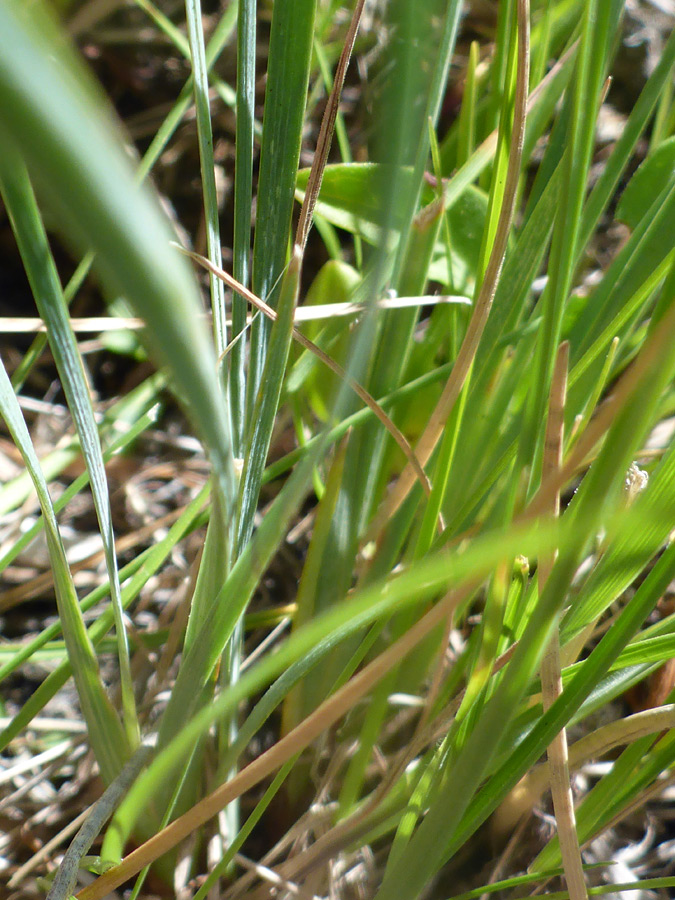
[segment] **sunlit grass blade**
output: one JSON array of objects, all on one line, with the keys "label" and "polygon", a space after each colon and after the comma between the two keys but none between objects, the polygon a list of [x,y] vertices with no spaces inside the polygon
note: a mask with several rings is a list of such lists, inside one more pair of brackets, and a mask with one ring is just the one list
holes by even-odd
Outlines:
[{"label": "sunlit grass blade", "polygon": [[[341,392],[353,392],[362,401],[389,432],[405,455],[417,477],[428,494],[430,489],[428,480],[411,447],[401,431],[373,398],[354,377],[319,347],[307,338],[303,333],[293,326],[290,331],[293,339],[312,354],[337,376],[341,383]],[[198,254],[180,248],[183,252],[205,268],[218,276],[234,290],[250,302],[254,308],[260,311],[272,322],[276,322],[280,315],[265,302],[237,282],[224,270],[215,268],[208,260]],[[464,298],[457,298],[462,303]],[[334,419],[340,419],[335,414]],[[362,304],[356,303],[357,308]]]},{"label": "sunlit grass blade", "polygon": [[[164,539],[139,556],[136,561],[123,569],[120,575],[123,581],[122,601],[125,608],[136,598],[151,576],[155,574],[179,541],[194,527],[202,511],[210,489],[208,485],[188,506],[176,522],[172,525]],[[2,749],[22,731],[66,682],[73,672],[71,662],[67,661],[51,672],[24,704],[21,709],[0,734],[0,748]],[[112,611],[108,607],[89,628],[89,638],[94,645],[98,644],[111,629],[113,622]],[[82,601],[81,612],[88,610],[105,597],[109,588],[105,583]],[[44,632],[47,639],[59,633],[59,626],[55,625]],[[39,646],[39,637],[34,645]],[[6,668],[15,668],[10,663]]]},{"label": "sunlit grass blade", "polygon": [[[0,668],[0,682],[12,672],[23,662],[31,657],[35,650],[60,632],[60,623],[56,622],[43,631],[37,638],[14,651],[13,660]],[[135,438],[156,421],[156,416],[152,412],[143,416],[123,435],[106,449],[103,455],[104,462],[108,461],[115,454],[129,445]],[[25,531],[0,561],[0,571],[4,570],[40,533],[44,526],[44,520],[40,517],[32,527]],[[86,470],[65,490],[54,504],[54,509],[57,514],[88,484],[89,474]],[[88,607],[86,597],[81,604],[81,608],[84,613]],[[101,598],[99,591],[94,602]]]},{"label": "sunlit grass blade", "polygon": [[[508,787],[512,787],[542,751],[559,728],[568,722],[572,714],[591,692],[598,679],[629,640],[656,602],[665,582],[664,578],[670,577],[674,558],[670,548],[658,563],[645,584],[621,616],[617,626],[606,635],[584,664],[584,669],[563,692],[562,696],[532,730],[502,766],[497,774],[470,804],[456,834],[448,843],[447,852],[452,853],[504,796]],[[605,491],[612,481],[616,484],[623,468],[636,447],[636,433],[632,424],[639,421],[643,396],[640,392],[617,421],[614,433],[619,440],[606,442],[603,452],[605,459],[591,470],[592,478],[586,478],[583,502],[578,506],[577,513],[582,514],[582,507],[590,508],[598,502],[600,484],[605,481]],[[648,390],[652,403],[659,390],[659,385],[654,385],[653,392],[646,387],[652,383],[647,375],[641,390]],[[665,366],[667,371],[672,363],[672,351],[664,346],[667,331],[663,331],[661,348],[670,358],[671,362]],[[672,505],[674,495],[669,492],[664,502],[666,506]],[[611,460],[621,450],[626,450],[621,459]],[[645,429],[643,418],[640,430]]]},{"label": "sunlit grass blade", "polygon": [[[293,622],[293,631],[297,630],[312,619],[315,615],[314,600],[319,569],[322,564],[331,523],[341,483],[347,444],[343,441],[342,445],[338,448],[330,468],[324,493],[317,511],[312,537],[298,590],[297,600],[298,610]],[[306,713],[317,706],[316,697],[323,699],[327,682],[324,671],[324,677],[297,687],[288,698],[283,708],[282,733],[287,733],[297,726]]]},{"label": "sunlit grass blade", "polygon": [[[423,293],[428,273],[428,258],[422,254],[413,270],[410,265],[419,241],[426,244],[430,230],[437,233],[433,225],[435,216],[450,205],[439,200],[427,216],[421,214],[418,219],[426,231],[421,235],[414,223],[421,197],[430,144],[429,129],[437,126],[463,5],[461,0],[449,0],[444,5],[442,27],[436,36],[429,5],[427,14],[406,3],[392,3],[390,14],[391,27],[398,33],[408,35],[407,42],[398,41],[395,46],[395,60],[380,114],[387,127],[383,132],[378,147],[379,159],[392,168],[388,174],[385,169],[379,181],[377,200],[383,227],[380,249],[382,255],[389,230],[399,220],[400,235],[396,245],[393,268],[388,281],[397,293]],[[376,348],[371,361],[369,388],[377,397],[399,386],[411,352],[417,315],[411,314],[397,318],[385,313],[381,318]],[[353,452],[358,461],[348,466],[360,511],[352,526],[356,533],[370,513],[376,494],[385,445],[384,434],[369,427],[363,435],[363,445]],[[424,77],[421,62],[422,48],[433,47],[433,67],[430,80]],[[401,103],[417,112],[399,123],[397,112]],[[412,165],[412,177],[404,182],[400,168]],[[360,464],[365,457],[369,465]]]},{"label": "sunlit grass blade", "polygon": [[86,632],[48,489],[19,407],[4,366],[0,364],[0,403],[3,417],[22,456],[35,486],[45,523],[45,532],[54,575],[57,604],[80,701],[88,728],[89,738],[106,783],[113,780],[130,754],[130,746],[119,719],[106,693],[99,675],[97,660]]},{"label": "sunlit grass blade", "polygon": [[[263,660],[243,676],[236,687],[198,715],[163,754],[156,759],[125,801],[125,817],[138,815],[138,796],[144,796],[160,783],[181,756],[210,725],[247,695],[256,690],[321,643],[325,649],[394,608],[401,609],[430,597],[450,580],[455,585],[483,578],[498,559],[520,547],[534,554],[552,548],[556,535],[540,523],[481,540],[461,557],[453,560],[443,553],[430,558],[387,584],[384,596],[379,585],[371,586],[349,600],[342,609],[335,609],[309,624],[289,640],[276,654]],[[124,864],[101,878],[81,893],[82,900],[95,900],[133,874],[148,861],[147,855],[155,846],[163,852],[190,829],[230,801],[255,773],[256,781],[267,771],[267,761],[261,757],[249,770],[243,770],[232,783],[218,790],[209,802],[205,802],[184,820],[173,823],[162,838],[145,845],[143,852],[133,853]],[[410,648],[447,614],[446,604],[441,604],[426,615],[426,621],[401,640]],[[380,678],[401,656],[397,645],[385,654],[381,664],[376,661],[371,671]],[[334,713],[346,708],[341,704],[354,702],[352,691],[373,676],[365,672],[335,703]],[[563,528],[559,536],[561,543],[566,543],[574,532]],[[321,716],[312,715],[311,729],[318,729]],[[266,753],[282,762],[281,749]],[[303,728],[304,740],[311,740],[314,733]],[[635,511],[625,515],[639,521]],[[300,748],[292,740],[293,752]]]},{"label": "sunlit grass blade", "polygon": [[[514,201],[507,192],[513,183],[513,160],[509,160],[510,147],[512,139],[510,132],[512,127],[516,129],[515,143],[522,150],[525,122],[515,117],[515,105],[517,98],[524,107],[526,86],[522,81],[517,86],[516,67],[523,62],[522,50],[518,54],[518,42],[513,38],[508,42],[509,52],[506,61],[504,96],[485,224],[483,230],[476,274],[475,296],[480,303],[480,289],[495,242],[496,233],[500,223],[502,204]],[[418,554],[430,545],[432,516],[436,516],[442,507],[450,476],[455,467],[455,454],[468,400],[473,370],[472,361],[455,408],[447,410],[448,418],[441,438],[434,479],[434,483],[437,494],[436,503],[427,508],[418,546]],[[514,5],[509,13],[514,27],[510,30],[515,36],[516,11]],[[510,166],[511,178],[507,178]],[[518,99],[517,88],[521,93]],[[489,307],[484,314],[489,314]]]},{"label": "sunlit grass blade", "polygon": [[[669,523],[650,518],[650,527],[637,533],[620,532],[614,536],[602,558],[589,577],[584,592],[578,603],[567,612],[562,627],[564,643],[572,639],[577,632],[589,622],[595,622],[602,613],[636,578],[645,561],[654,557],[667,539],[670,532]],[[675,490],[675,450],[671,448],[651,477],[648,492],[639,501],[647,514],[653,504],[663,503]]]},{"label": "sunlit grass blade", "polygon": [[[521,457],[535,444],[541,453],[541,423],[552,372],[555,349],[559,343],[564,307],[573,282],[579,244],[580,222],[594,140],[596,119],[602,87],[606,76],[605,70],[606,56],[596,48],[607,46],[617,25],[615,3],[598,4],[595,0],[590,0],[584,7],[582,36],[569,106],[570,116],[563,160],[563,183],[560,196],[561,200],[555,222],[548,271],[547,287],[540,303],[543,317],[534,364],[537,372],[528,401],[525,425],[521,433]],[[535,464],[531,470],[530,491],[536,486],[539,475]]]},{"label": "sunlit grass blade", "polygon": [[282,787],[297,759],[292,758],[281,767],[255,808],[250,814],[235,838],[227,849],[222,857],[194,896],[193,900],[204,900],[217,882],[218,878],[225,875],[236,855]]},{"label": "sunlit grass blade", "polygon": [[[639,290],[644,281],[653,283],[650,278],[660,266],[665,265],[659,277],[663,279],[670,265],[669,258],[673,250],[672,244],[664,234],[675,225],[675,174],[664,184],[663,189],[605,274],[602,282],[593,293],[593,302],[588,304],[569,333],[576,349],[575,357],[586,353],[585,366],[601,352],[606,352],[613,336],[606,330],[609,325],[614,329],[613,333],[621,338],[625,332],[625,325],[636,312],[635,305],[629,298],[648,300],[651,292],[646,295]],[[588,338],[599,332],[605,340],[604,346],[596,339],[593,354],[588,353],[591,342]]]},{"label": "sunlit grass blade", "polygon": [[[550,744],[547,752],[549,763],[550,785],[566,883],[572,900],[585,900],[588,896],[576,826],[575,814],[568,760],[567,732],[563,728]],[[560,467],[563,454],[566,392],[569,356],[569,344],[563,343],[559,348],[552,380],[543,456],[543,478]],[[557,622],[541,664],[542,707],[545,713],[560,695],[562,690],[560,640]],[[542,589],[556,557],[552,554],[540,560],[538,574],[538,589]],[[557,517],[560,512],[560,495],[557,491],[552,500],[552,514]]]},{"label": "sunlit grass blade", "polygon": [[337,66],[331,90],[320,128],[314,157],[297,225],[295,244],[304,252],[313,220],[314,212],[329,154],[338,115],[339,105],[346,74],[364,6],[366,0],[357,0]]},{"label": "sunlit grass blade", "polygon": [[[504,120],[503,127],[512,132],[507,177],[494,242],[490,249],[489,261],[477,295],[473,313],[450,377],[417,445],[416,452],[423,466],[431,457],[448,418],[461,392],[472,365],[478,344],[488,318],[501,272],[513,215],[517,184],[520,176],[522,145],[525,127],[529,62],[529,4],[519,5],[518,17],[517,72],[513,116],[511,123]],[[409,465],[403,472],[370,526],[369,535],[377,534],[407,496],[413,483]]]},{"label": "sunlit grass blade", "polygon": [[[432,596],[449,582],[459,586],[467,580],[474,582],[484,576],[496,559],[511,551],[510,547],[522,546],[525,533],[533,542],[532,547],[550,546],[553,536],[549,529],[529,525],[523,533],[514,529],[507,535],[491,536],[452,562],[445,553],[431,557],[387,584],[383,593],[381,584],[364,589],[342,606],[325,613],[292,636],[274,655],[263,660],[243,676],[235,687],[197,715],[156,760],[123,804],[126,827],[131,828],[139,809],[135,791],[144,796],[158,786],[200,734],[250,692],[259,689],[296,660],[318,647],[320,640],[324,651],[369,623]],[[418,641],[447,614],[446,604],[441,604],[430,612],[420,629],[413,629],[401,639],[402,643]],[[386,654],[387,666],[383,670],[378,663],[374,670],[383,674],[400,659],[400,651],[396,648]],[[120,834],[111,836],[117,849]],[[454,595],[450,595],[448,609],[455,602]],[[237,778],[248,777],[243,770]],[[91,892],[88,896],[99,896]],[[317,720],[313,719],[315,729]]]},{"label": "sunlit grass blade", "polygon": [[[154,166],[189,108],[193,97],[193,79],[191,75],[184,85],[174,105],[158,129],[145,154],[139,168],[139,176],[141,181]],[[237,22],[237,10],[235,5],[231,3],[223,15],[210,38],[206,47],[206,64],[210,73],[227,42]],[[220,95],[224,102],[234,105],[234,95],[225,92],[225,88],[230,89],[217,80],[215,84],[220,85]],[[185,55],[189,57],[189,44],[184,40]]]},{"label": "sunlit grass blade", "polygon": [[585,204],[581,226],[579,244],[580,253],[585,247],[623,172],[638,140],[655,109],[659,96],[663,93],[664,85],[672,81],[669,77],[675,64],[675,32],[672,32],[656,66],[633,107],[629,117],[599,179]]},{"label": "sunlit grass blade", "polygon": [[103,826],[134,780],[150,755],[150,747],[144,746],[139,748],[126,764],[117,777],[107,788],[92,808],[67,851],[60,865],[48,894],[48,900],[67,900],[71,896],[77,880],[78,869],[83,858],[90,848]]},{"label": "sunlit grass blade", "polygon": [[[234,191],[233,260],[233,276],[246,287],[250,286],[250,272],[253,179],[253,160],[255,93],[256,25],[256,0],[239,0],[237,19],[237,82]],[[245,359],[245,335],[232,345],[229,356],[230,394],[235,452],[235,456],[241,456],[244,439],[246,414]],[[235,339],[245,329],[247,308],[244,299],[233,294],[232,303],[232,334]]]},{"label": "sunlit grass blade", "polygon": [[476,135],[476,104],[477,94],[476,73],[479,57],[479,42],[473,41],[470,47],[462,105],[458,122],[458,147],[457,162],[458,166],[464,165],[472,155],[474,151]]},{"label": "sunlit grass blade", "polygon": [[116,557],[109,495],[98,430],[96,424],[86,376],[73,333],[69,326],[67,309],[59,278],[29,179],[20,157],[5,147],[0,153],[0,187],[39,312],[47,324],[50,341],[63,387],[78,433],[84,459],[90,473],[90,483],[104,549],[117,637],[124,726],[131,746],[135,746],[140,738]]},{"label": "sunlit grass blade", "polygon": [[[149,412],[157,404],[157,394],[165,385],[165,378],[160,374],[155,374],[109,408],[100,424],[99,434],[107,453],[109,441],[116,443],[119,432],[134,427],[140,417]],[[68,464],[80,455],[79,440],[75,437],[62,448],[53,449],[41,459],[42,470],[48,483],[64,471]],[[31,495],[32,485],[26,472],[4,484],[0,490],[0,513],[6,513],[16,509]],[[14,557],[13,551],[8,551],[0,560],[0,572],[4,569]],[[55,508],[60,509],[58,500]]]},{"label": "sunlit grass blade", "polygon": [[[201,0],[186,0],[185,5],[192,67],[204,208],[207,256],[216,267],[222,267],[222,258],[218,201],[216,186],[208,70],[204,41]],[[219,588],[227,577],[237,539],[236,527],[232,527],[227,497],[214,504],[192,602],[189,624],[185,641],[185,651],[189,650],[193,635],[217,596]],[[220,364],[216,376],[223,384],[223,396],[229,399],[230,386],[224,356],[228,343],[228,334],[224,284],[213,273],[209,273],[209,281],[214,341]],[[238,678],[240,662],[240,634],[236,632],[225,654],[222,677],[227,684]],[[199,765],[196,757],[189,767],[193,770]],[[229,405],[225,412],[232,428]],[[228,730],[236,733],[234,720]],[[237,830],[233,821],[231,830]]]},{"label": "sunlit grass blade", "polygon": [[278,298],[278,317],[273,326],[260,388],[253,409],[253,417],[245,450],[244,463],[241,480],[240,503],[237,511],[236,530],[239,552],[244,547],[250,536],[262,477],[275,419],[292,338],[294,311],[297,303],[301,271],[301,248],[296,244],[289,264],[283,276]]},{"label": "sunlit grass blade", "polygon": [[[40,356],[47,342],[47,334],[38,334],[12,375],[12,384],[18,393],[32,368]],[[73,299],[89,272],[94,257],[88,253],[81,261],[63,291],[65,304],[69,307]]]},{"label": "sunlit grass blade", "polygon": [[[191,59],[193,71],[193,83],[200,157],[202,189],[206,230],[207,256],[217,267],[222,265],[218,203],[216,189],[208,74],[203,34],[201,0],[186,0],[186,15]],[[216,351],[220,355],[228,345],[224,287],[215,276],[210,275],[209,280]]]},{"label": "sunlit grass blade", "polygon": [[[673,687],[663,666],[675,649],[675,616],[661,600],[675,576],[675,459],[669,419],[675,411],[675,222],[673,77],[675,45],[669,31],[644,54],[625,52],[636,25],[624,0],[506,0],[501,3],[303,0],[160,3],[57,0],[65,26],[49,19],[46,0],[0,2],[0,146],[25,164],[62,275],[70,249],[98,265],[69,325],[108,399],[111,373],[125,372],[125,388],[148,371],[142,340],[163,368],[126,407],[113,399],[97,426],[101,448],[124,447],[118,419],[144,428],[163,382],[188,410],[189,422],[174,407],[108,471],[124,477],[151,453],[171,480],[152,493],[149,520],[137,527],[140,470],[115,505],[121,598],[127,621],[141,728],[156,751],[103,832],[101,853],[114,867],[79,891],[83,900],[103,900],[137,872],[130,900],[157,890],[265,898],[271,888],[302,896],[361,892],[379,900],[414,900],[445,883],[465,891],[465,852],[496,855],[482,879],[527,892],[507,875],[561,859],[560,843],[530,844],[532,815],[550,807],[543,756],[550,750],[565,871],[577,900],[604,875],[580,864],[582,844],[609,830],[618,837],[674,779]],[[75,669],[61,621],[48,620],[0,646],[1,702],[26,664],[44,677],[0,723],[0,750],[51,743],[51,704]],[[45,540],[42,519],[27,532],[37,506],[30,477],[10,451],[0,505],[9,521],[2,531],[0,614],[22,624],[31,602],[54,592],[54,573],[37,558],[24,578],[29,539]],[[72,578],[98,586],[70,608],[86,620],[90,651],[103,659],[116,649],[110,587],[98,549],[70,566]],[[20,316],[0,328],[18,336],[10,361],[37,427],[62,407],[33,398],[54,377],[55,359],[21,349],[44,320]],[[39,462],[51,492],[71,498],[82,488],[80,440],[66,434]],[[607,769],[571,803],[562,731],[583,735],[568,751],[571,770],[604,756]],[[109,92],[125,120],[121,129],[66,39],[71,33],[107,89],[117,86],[119,58],[126,61],[123,90]],[[214,296],[214,323],[178,250],[207,269]],[[660,709],[622,718],[628,692],[647,696]],[[112,301],[107,321],[88,314],[101,294]],[[209,460],[211,476],[189,431],[194,424]],[[222,162],[223,181],[216,210],[213,171]],[[166,216],[151,185],[137,187],[152,169]],[[206,238],[208,258],[185,248]],[[595,717],[611,710],[613,722],[596,730]],[[202,489],[189,509],[175,505]],[[339,146],[327,153],[336,122]]]},{"label": "sunlit grass blade", "polygon": [[[618,415],[604,445],[597,463],[589,472],[565,516],[568,526],[573,527],[577,514],[594,523],[588,530],[574,529],[567,539],[560,539],[560,554],[536,606],[532,610],[523,634],[496,690],[458,756],[454,758],[442,788],[435,797],[424,819],[405,850],[389,870],[379,891],[378,900],[402,895],[401,885],[405,884],[405,896],[414,897],[431,875],[453,852],[456,831],[461,829],[461,820],[475,796],[483,799],[477,789],[488,768],[537,667],[579,563],[589,535],[598,528],[608,507],[608,499],[613,497],[646,430],[653,420],[657,400],[675,365],[675,348],[669,346],[666,338],[668,321],[661,322],[660,340],[644,349],[645,363],[641,381],[634,385],[630,400]],[[447,834],[442,847],[430,840],[430,835]],[[522,744],[514,752],[518,758],[522,753]],[[672,308],[668,314],[671,321],[675,318]]]}]

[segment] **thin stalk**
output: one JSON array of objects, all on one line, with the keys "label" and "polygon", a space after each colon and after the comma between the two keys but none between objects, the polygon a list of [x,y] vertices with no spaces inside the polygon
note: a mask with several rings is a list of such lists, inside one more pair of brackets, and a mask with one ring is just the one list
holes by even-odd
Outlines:
[{"label": "thin stalk", "polygon": [[[233,273],[238,282],[248,287],[250,279],[250,254],[252,211],[253,155],[255,99],[256,17],[256,0],[239,0],[237,26],[237,61],[234,202],[233,259]],[[240,296],[235,294],[232,299],[232,334],[235,341],[230,354],[230,396],[232,411],[234,452],[237,457],[241,456],[244,438],[246,385],[245,380],[245,337],[242,333],[246,327],[246,303]]]},{"label": "thin stalk", "polygon": [[331,91],[322,120],[314,156],[307,184],[296,231],[295,244],[304,252],[330,148],[332,141],[342,91],[346,74],[364,6],[366,0],[357,0],[337,66]]},{"label": "thin stalk", "polygon": [[[186,0],[186,14],[193,72],[193,86],[199,147],[208,257],[218,267],[222,267],[222,259],[213,149],[213,138],[209,94],[208,71],[205,52],[200,0]],[[211,273],[209,279],[215,341],[218,355],[228,346],[224,289],[222,283]]]},{"label": "thin stalk", "polygon": [[[548,746],[549,769],[552,797],[566,881],[571,900],[587,900],[587,893],[577,832],[569,769],[566,728],[562,728]],[[558,471],[561,467],[564,438],[564,419],[569,349],[569,343],[562,343],[558,351],[552,379],[543,458],[543,478]],[[561,659],[559,629],[556,625],[541,664],[542,701],[545,713],[562,694]],[[539,589],[542,590],[553,567],[556,553],[540,558],[538,571]],[[548,514],[558,518],[560,511],[560,492],[554,492]]]},{"label": "thin stalk", "polygon": [[[429,481],[406,438],[374,398],[333,359],[294,326],[291,333],[293,338],[304,348],[312,353],[351,388],[389,432],[406,456],[417,478],[427,493],[431,490]],[[216,269],[211,262],[198,254],[180,247],[181,251],[203,267],[214,273],[273,322],[277,320],[277,313],[260,298],[234,280],[228,273],[221,269]]]}]

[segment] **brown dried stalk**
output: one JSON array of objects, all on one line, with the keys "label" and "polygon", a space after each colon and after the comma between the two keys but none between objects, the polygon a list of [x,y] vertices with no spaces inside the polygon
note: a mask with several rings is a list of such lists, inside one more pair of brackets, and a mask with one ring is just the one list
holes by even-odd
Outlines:
[{"label": "brown dried stalk", "polygon": [[[373,397],[332,358],[293,326],[292,336],[300,345],[312,353],[342,380],[347,383],[362,401],[373,413],[392,436],[405,455],[412,470],[428,496],[432,490],[429,480],[409,443],[403,434]],[[273,321],[277,319],[277,312],[226,272],[201,255],[176,245],[185,254],[220,279],[257,309]]]},{"label": "brown dried stalk", "polygon": [[333,85],[322,120],[314,156],[297,227],[295,243],[304,252],[330,148],[339,106],[340,97],[364,6],[366,0],[358,0],[353,13],[335,73]]},{"label": "brown dried stalk", "polygon": [[[550,743],[547,752],[549,763],[550,785],[565,877],[571,900],[587,900],[587,892],[576,825],[568,762],[567,730],[563,727]],[[566,396],[569,353],[569,343],[565,342],[560,345],[555,364],[549,399],[549,409],[546,427],[543,461],[543,478],[558,472],[561,466],[564,435],[564,412]],[[544,713],[550,708],[562,692],[561,660],[558,628],[557,622],[541,665],[542,700]],[[538,572],[539,592],[543,590],[554,564],[556,553],[553,551],[540,559]],[[559,490],[551,495],[548,513],[556,518],[560,514],[560,495]]]}]

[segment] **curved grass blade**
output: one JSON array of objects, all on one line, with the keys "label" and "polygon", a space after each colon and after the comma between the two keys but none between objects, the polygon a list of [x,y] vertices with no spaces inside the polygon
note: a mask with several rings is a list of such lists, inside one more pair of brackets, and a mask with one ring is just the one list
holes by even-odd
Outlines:
[{"label": "curved grass blade", "polygon": [[124,724],[130,744],[136,746],[140,738],[122,602],[109,495],[99,436],[84,368],[68,318],[68,313],[59,278],[27,172],[19,155],[4,147],[0,153],[0,188],[39,312],[47,325],[50,342],[65,395],[76,426],[85,463],[89,471],[93,498],[103,545],[109,581],[117,642]]},{"label": "curved grass blade", "polygon": [[[0,667],[0,683],[23,662],[30,658],[37,649],[60,632],[60,624],[58,621],[46,629],[37,637],[14,652],[12,661]],[[156,422],[156,416],[152,411],[140,418],[136,424],[107,448],[103,455],[104,463],[127,446],[141,433]],[[41,532],[44,526],[44,520],[40,517],[31,528],[24,532],[0,561],[0,572],[15,559],[18,554]],[[69,485],[54,504],[55,513],[59,513],[89,482],[89,472],[85,471]],[[92,602],[97,602],[104,596],[106,591],[95,590],[96,599]],[[86,611],[92,603],[87,604],[87,597],[81,603],[82,612]],[[124,569],[128,578],[129,566]],[[120,581],[124,577],[120,572]]]},{"label": "curved grass blade", "polygon": [[119,719],[106,693],[100,678],[96,657],[85,628],[48,489],[19,407],[4,366],[0,364],[0,410],[29,471],[37,493],[45,523],[45,531],[54,577],[57,605],[80,702],[88,728],[89,738],[106,783],[112,782],[131,753],[128,741]]},{"label": "curved grass blade", "polygon": [[[193,501],[188,505],[179,518],[171,527],[163,540],[140,555],[136,561],[123,569],[121,574],[124,579],[131,579],[122,589],[122,600],[125,608],[135,599],[150,577],[155,574],[176,545],[189,531],[201,524],[201,512],[210,490],[208,484]],[[0,733],[0,749],[4,749],[10,741],[22,731],[66,682],[73,672],[71,661],[66,661],[50,674],[31,696],[12,720]],[[89,637],[95,646],[107,635],[113,623],[112,612],[108,607],[89,628]],[[84,599],[80,608],[84,612],[100,601],[107,594],[107,585],[103,584]],[[44,632],[47,640],[59,632],[56,623]],[[41,636],[34,641],[36,646]]]},{"label": "curved grass blade", "polygon": [[[534,554],[551,549],[557,537],[564,545],[575,532],[564,526],[558,535],[542,524],[531,524],[481,539],[460,558],[453,559],[442,553],[419,564],[387,584],[383,596],[382,585],[371,585],[349,600],[343,609],[334,609],[312,622],[287,641],[276,654],[263,660],[245,674],[230,694],[219,697],[211,707],[202,711],[151,766],[126,799],[127,813],[137,814],[139,797],[145,796],[151,784],[158,785],[173,767],[182,754],[215,720],[288,667],[292,661],[303,657],[321,644],[326,648],[383,615],[391,615],[392,608],[402,609],[431,596],[449,581],[454,585],[471,585],[482,579],[495,563],[518,548]],[[233,782],[220,788],[185,817],[173,823],[162,837],[158,836],[79,894],[80,900],[97,900],[136,872],[159,852],[163,852],[266,774],[273,756],[279,765],[284,761],[278,744],[264,755],[271,760],[260,758],[236,777]],[[354,693],[365,682],[371,687],[374,672],[380,678],[401,659],[402,649],[396,644],[357,677],[337,702],[332,697],[324,706],[335,703],[330,717],[356,702]],[[448,614],[448,605],[453,606],[459,598],[453,594],[447,601],[438,605],[402,639],[408,651]],[[313,740],[318,724],[316,711],[303,732],[303,742]],[[625,513],[627,522],[633,520],[632,527],[637,527],[641,518],[634,509]],[[294,754],[299,748],[295,738],[287,743]]]},{"label": "curved grass blade", "polygon": [[52,886],[47,895],[47,900],[69,900],[76,883],[78,870],[81,861],[88,851],[104,824],[108,820],[145,763],[150,758],[151,747],[141,746],[126,764],[118,776],[108,787],[96,803],[70,845],[56,873]]},{"label": "curved grass blade", "polygon": [[40,3],[25,4],[14,1],[0,5],[0,82],[1,116],[6,138],[17,145],[37,185],[43,190],[67,235],[75,242],[96,252],[96,265],[106,289],[115,295],[124,295],[148,324],[147,339],[156,356],[172,370],[172,382],[206,443],[226,505],[233,508],[236,486],[228,418],[221,389],[214,388],[216,367],[214,349],[199,315],[200,301],[195,282],[186,264],[169,248],[172,232],[155,195],[147,188],[136,187],[133,171],[105,102],[92,82],[89,74],[68,47]]}]

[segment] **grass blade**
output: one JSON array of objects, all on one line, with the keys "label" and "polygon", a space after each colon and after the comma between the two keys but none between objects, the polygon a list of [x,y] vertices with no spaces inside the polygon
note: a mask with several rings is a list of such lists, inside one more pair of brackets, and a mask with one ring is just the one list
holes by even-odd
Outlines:
[{"label": "grass blade", "polygon": [[47,324],[50,341],[65,394],[76,425],[85,462],[90,473],[91,488],[103,544],[110,586],[118,649],[124,726],[131,746],[137,745],[140,738],[122,603],[109,496],[99,437],[83,364],[68,319],[68,313],[59,278],[26,169],[19,156],[6,149],[0,155],[0,187],[39,312]]},{"label": "grass blade", "polygon": [[[2,101],[2,120],[7,138],[16,143],[37,185],[43,189],[65,231],[73,241],[96,252],[96,266],[107,289],[114,295],[123,294],[148,323],[147,338],[153,350],[173,373],[173,383],[206,442],[226,503],[233,508],[235,478],[226,406],[220,390],[213,390],[213,375],[216,366],[214,350],[199,316],[200,303],[194,280],[185,264],[169,246],[173,233],[150,190],[136,187],[133,172],[106,105],[91,82],[90,77],[39,4],[26,5],[13,0],[0,8],[0,97]],[[87,142],[80,140],[85,131]]]},{"label": "grass blade", "polygon": [[77,597],[47,486],[4,365],[0,365],[0,409],[15,442],[21,453],[37,492],[45,524],[45,530],[55,583],[57,604],[80,701],[88,728],[89,738],[105,781],[111,783],[130,754],[130,748],[122,726],[101,682],[96,658],[87,634],[78,604]]},{"label": "grass blade", "polygon": [[[274,288],[287,260],[289,234],[309,75],[316,0],[278,0],[274,5],[270,39],[269,56],[261,148],[256,221],[253,255],[253,292],[275,308],[277,304]],[[270,325],[260,317],[252,325],[247,391],[248,429],[253,426],[252,414],[263,370]]]}]

